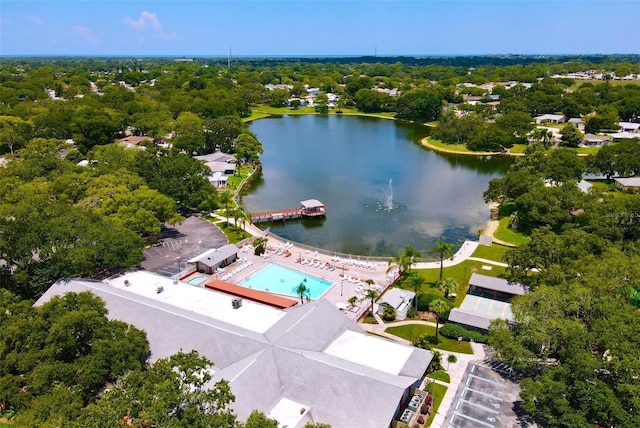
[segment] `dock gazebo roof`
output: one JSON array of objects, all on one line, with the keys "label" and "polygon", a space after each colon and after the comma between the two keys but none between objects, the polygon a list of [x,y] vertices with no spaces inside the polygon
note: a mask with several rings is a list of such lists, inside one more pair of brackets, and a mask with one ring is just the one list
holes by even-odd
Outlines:
[{"label": "dock gazebo roof", "polygon": [[316,199],[311,199],[302,201],[301,202],[302,207],[308,209],[324,207],[324,204]]}]

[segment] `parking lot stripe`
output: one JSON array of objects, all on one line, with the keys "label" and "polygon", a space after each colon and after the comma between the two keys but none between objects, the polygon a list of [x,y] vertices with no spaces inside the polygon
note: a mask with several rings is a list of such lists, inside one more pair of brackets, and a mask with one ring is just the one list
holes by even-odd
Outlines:
[{"label": "parking lot stripe", "polygon": [[487,379],[483,377],[471,374],[470,373],[469,378],[475,378],[480,380],[486,382],[499,386],[503,386],[503,384],[498,382]]},{"label": "parking lot stripe", "polygon": [[[497,400],[502,401],[502,398],[485,392],[477,390],[472,388],[466,387],[464,391],[470,391],[475,393],[480,394],[487,397],[496,399]],[[463,391],[463,396],[464,394],[464,392]]]},{"label": "parking lot stripe", "polygon": [[489,428],[495,428],[495,425],[490,424],[467,415],[463,413],[460,413],[456,411],[455,413],[454,411],[454,415],[470,420],[478,424],[485,426]]},{"label": "parking lot stripe", "polygon": [[495,414],[499,414],[500,412],[495,410],[495,409],[490,408],[474,402],[462,399],[458,400],[466,404],[468,404],[474,407],[480,408],[481,409]]}]

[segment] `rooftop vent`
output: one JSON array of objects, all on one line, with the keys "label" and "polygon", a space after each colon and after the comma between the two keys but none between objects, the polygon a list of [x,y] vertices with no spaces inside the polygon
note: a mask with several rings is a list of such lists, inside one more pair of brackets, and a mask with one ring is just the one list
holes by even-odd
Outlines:
[{"label": "rooftop vent", "polygon": [[232,299],[232,305],[233,309],[237,309],[241,307],[242,305],[242,299],[238,297],[236,297]]},{"label": "rooftop vent", "polygon": [[130,284],[129,280],[124,280],[124,285],[126,286],[130,286]]},{"label": "rooftop vent", "polygon": [[163,290],[163,286],[158,286],[156,289],[156,293],[158,294],[163,292],[164,288]]}]

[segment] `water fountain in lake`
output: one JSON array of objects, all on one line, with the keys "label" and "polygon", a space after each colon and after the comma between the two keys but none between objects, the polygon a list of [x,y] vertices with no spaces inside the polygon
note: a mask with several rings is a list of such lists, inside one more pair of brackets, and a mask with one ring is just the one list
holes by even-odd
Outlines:
[{"label": "water fountain in lake", "polygon": [[390,179],[389,182],[388,187],[387,189],[383,189],[385,198],[384,199],[384,207],[387,211],[391,211],[393,208],[393,194],[392,179]]}]

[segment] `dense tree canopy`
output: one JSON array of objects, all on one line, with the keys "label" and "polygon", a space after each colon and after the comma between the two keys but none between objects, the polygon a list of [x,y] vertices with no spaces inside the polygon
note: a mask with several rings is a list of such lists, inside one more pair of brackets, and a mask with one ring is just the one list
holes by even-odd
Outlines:
[{"label": "dense tree canopy", "polygon": [[[515,162],[504,178],[493,180],[484,197],[517,209],[520,229],[532,230],[530,242],[506,252],[510,278],[530,285],[534,291],[511,301],[515,322],[495,321],[490,328],[490,344],[495,347],[498,357],[508,363],[522,379],[521,396],[524,410],[545,425],[567,427],[595,425],[606,426],[637,426],[640,422],[637,410],[640,399],[637,377],[640,370],[640,342],[636,331],[639,327],[638,308],[633,306],[632,298],[640,288],[640,248],[637,243],[640,238],[640,201],[637,195],[618,191],[593,190],[587,194],[579,191],[575,185],[585,168],[584,162],[567,149],[557,149],[548,154],[540,147],[532,146],[525,157]],[[597,163],[606,164],[610,158],[609,148],[601,158],[594,157],[591,162],[592,168],[604,168]],[[542,185],[545,178],[553,185]]]}]

